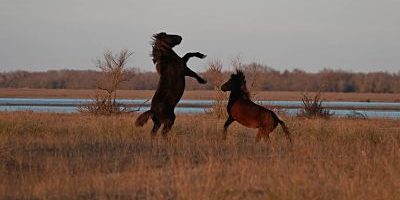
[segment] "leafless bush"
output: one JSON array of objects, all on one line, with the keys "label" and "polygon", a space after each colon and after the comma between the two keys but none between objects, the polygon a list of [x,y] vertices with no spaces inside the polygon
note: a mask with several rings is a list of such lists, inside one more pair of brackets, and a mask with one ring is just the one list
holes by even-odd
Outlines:
[{"label": "leafless bush", "polygon": [[321,92],[319,92],[315,94],[314,97],[309,97],[305,94],[303,94],[302,102],[303,102],[304,107],[299,114],[299,116],[303,117],[312,118],[320,117],[323,118],[328,118],[334,115],[335,114],[331,112],[325,108],[324,108],[322,104],[324,100],[323,101]]},{"label": "leafless bush", "polygon": [[134,75],[134,69],[126,68],[125,66],[128,59],[132,54],[126,50],[122,50],[119,54],[113,55],[111,51],[107,51],[104,55],[104,60],[97,60],[97,67],[102,71],[103,77],[98,81],[97,85],[97,89],[95,95],[92,100],[92,102],[79,108],[80,112],[103,115],[118,114],[128,112],[128,109],[123,105],[116,102],[117,94],[117,90],[120,84],[131,79]]},{"label": "leafless bush", "polygon": [[206,76],[208,81],[212,84],[216,93],[212,107],[208,110],[209,113],[216,116],[218,119],[225,118],[227,117],[226,106],[226,101],[228,97],[228,94],[220,89],[221,86],[224,82],[224,76],[222,70],[222,62],[219,60],[214,60],[209,63],[209,67],[205,73],[205,77]]}]

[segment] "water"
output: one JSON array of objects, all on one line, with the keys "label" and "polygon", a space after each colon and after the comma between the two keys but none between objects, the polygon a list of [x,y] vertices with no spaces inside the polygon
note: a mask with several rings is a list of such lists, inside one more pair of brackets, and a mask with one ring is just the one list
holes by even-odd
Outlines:
[{"label": "water", "polygon": [[[350,117],[355,116],[353,117],[379,118],[400,118],[400,111],[382,110],[366,110],[354,109],[350,110],[344,109],[330,109],[330,110],[334,115],[335,116],[346,117]],[[294,116],[300,113],[302,109],[281,109],[284,113],[289,115]]]},{"label": "water", "polygon": [[[41,99],[39,98],[0,98],[0,105],[13,104],[45,105],[62,106],[71,106],[82,105],[88,103],[92,101],[91,99],[84,99],[62,98]],[[400,103],[392,102],[360,102],[338,101],[331,101],[327,102],[323,102],[322,105],[326,107],[333,107],[337,108],[344,107],[351,107],[374,108],[388,108],[397,107],[400,111]],[[262,105],[266,105],[286,107],[302,107],[303,103],[300,101],[255,101]],[[201,106],[208,107],[213,104],[213,100],[196,100],[182,99],[178,104],[190,104],[194,106]],[[145,99],[118,99],[117,102],[125,104],[141,104],[148,105],[152,102]]]},{"label": "water", "polygon": [[[47,99],[33,98],[0,98],[0,111],[24,111],[28,110],[38,112],[74,113],[79,111],[77,107],[91,102],[91,99],[56,98]],[[332,101],[330,102],[324,102],[323,106],[328,107],[336,116],[346,116],[353,115],[356,113],[369,117],[400,118],[400,103],[384,102],[338,102]],[[178,113],[203,113],[212,106],[214,100],[194,100],[182,99],[179,103],[175,110]],[[295,115],[299,113],[300,109],[303,105],[301,101],[258,101],[256,102],[262,105],[275,106],[283,107],[282,112],[291,115]],[[116,101],[119,103],[131,105],[133,110],[140,108],[139,112],[141,112],[149,109],[150,101],[143,99],[120,99]]]},{"label": "water", "polygon": [[[43,112],[64,113],[75,113],[79,112],[78,108],[74,106],[0,106],[0,111],[26,111]],[[201,113],[205,112],[205,108],[193,107],[177,107],[176,106],[175,111],[179,113]],[[136,107],[131,109],[139,112],[143,112],[151,108],[147,106],[143,106],[145,107],[140,107],[138,111]]]}]

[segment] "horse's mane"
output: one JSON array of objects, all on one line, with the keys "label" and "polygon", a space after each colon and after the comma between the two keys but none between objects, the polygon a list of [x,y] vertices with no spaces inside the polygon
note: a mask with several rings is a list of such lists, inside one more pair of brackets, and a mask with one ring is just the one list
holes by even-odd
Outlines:
[{"label": "horse's mane", "polygon": [[163,37],[160,36],[163,34],[165,34],[163,31],[162,33],[154,34],[152,37],[152,43],[151,41],[152,49],[152,53],[151,55],[153,59],[152,59],[154,64],[155,63],[162,61],[162,59],[164,59],[167,57],[164,55],[168,55],[172,53],[173,53],[172,46],[171,48],[164,39],[163,41]]},{"label": "horse's mane", "polygon": [[248,98],[246,99],[250,99],[250,94],[246,86],[246,81],[245,76],[242,70],[237,69],[236,72],[236,74],[232,74],[236,76],[236,81],[238,81],[240,86],[239,90],[243,97]]}]

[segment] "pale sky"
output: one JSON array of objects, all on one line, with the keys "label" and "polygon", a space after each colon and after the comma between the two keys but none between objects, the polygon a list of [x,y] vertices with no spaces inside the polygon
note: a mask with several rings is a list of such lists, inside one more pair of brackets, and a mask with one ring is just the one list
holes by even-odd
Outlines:
[{"label": "pale sky", "polygon": [[199,51],[209,56],[204,60],[194,59],[188,63],[195,71],[204,71],[210,59],[219,59],[224,61],[225,67],[229,67],[230,61],[238,56],[245,62],[256,62],[267,65],[279,70],[299,68],[303,70],[315,72],[325,68],[340,69],[352,71],[381,71],[398,72],[400,68],[400,0],[249,0],[243,1],[223,0],[181,1],[129,0],[0,0],[0,71],[64,69],[95,69],[94,60],[100,57],[107,50],[118,51],[125,48],[135,52],[128,64],[146,70],[154,70],[150,57],[151,47],[150,42],[152,34],[163,31],[183,35],[183,41],[175,50],[180,56],[189,51]]}]

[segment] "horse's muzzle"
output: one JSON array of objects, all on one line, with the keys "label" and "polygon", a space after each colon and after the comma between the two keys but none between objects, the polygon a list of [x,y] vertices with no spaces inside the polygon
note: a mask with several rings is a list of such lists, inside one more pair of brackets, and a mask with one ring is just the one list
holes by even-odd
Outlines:
[{"label": "horse's muzzle", "polygon": [[229,91],[229,90],[228,86],[224,84],[224,85],[221,86],[221,90],[225,92],[228,91]]}]

